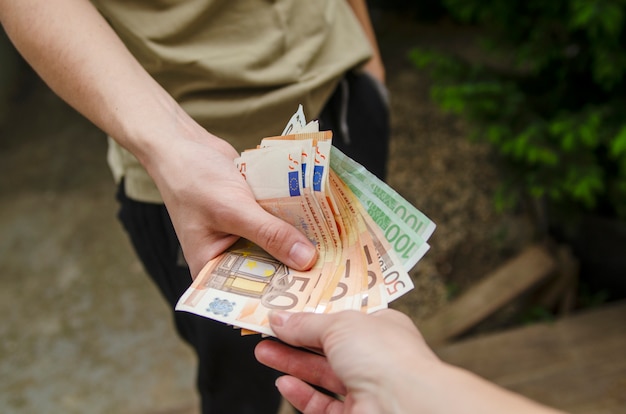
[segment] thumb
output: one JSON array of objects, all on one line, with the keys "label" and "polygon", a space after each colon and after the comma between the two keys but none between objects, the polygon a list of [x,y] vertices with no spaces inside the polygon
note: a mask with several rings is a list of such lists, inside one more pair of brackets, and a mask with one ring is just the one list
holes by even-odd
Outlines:
[{"label": "thumb", "polygon": [[308,270],[314,265],[318,257],[318,251],[304,234],[290,224],[271,214],[259,207],[258,211],[255,218],[248,216],[251,220],[248,232],[242,232],[241,236],[253,242],[277,259],[289,267],[298,270]]},{"label": "thumb", "polygon": [[[345,310],[341,312],[322,314],[307,312],[291,312],[279,310],[272,310],[269,315],[270,326],[278,338],[291,345],[306,348],[320,353],[327,347],[324,345],[337,345],[342,342],[337,340],[346,336],[336,337],[337,333],[358,333],[360,329],[350,330],[355,327],[368,325],[368,315],[355,310]],[[328,339],[334,336],[334,340]]]},{"label": "thumb", "polygon": [[322,354],[323,346],[322,339],[325,335],[324,334],[332,324],[333,319],[333,314],[320,314],[305,312],[291,312],[279,310],[272,310],[269,315],[269,319],[270,325],[277,338],[290,345],[309,349]]}]

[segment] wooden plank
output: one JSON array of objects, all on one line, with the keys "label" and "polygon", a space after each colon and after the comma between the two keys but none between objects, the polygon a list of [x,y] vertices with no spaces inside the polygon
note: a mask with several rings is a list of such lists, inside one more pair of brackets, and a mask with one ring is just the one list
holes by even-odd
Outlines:
[{"label": "wooden plank", "polygon": [[603,306],[602,308],[563,318],[552,324],[539,324],[459,342],[436,349],[437,354],[445,361],[463,367],[500,385],[548,405],[573,413],[626,413],[626,301]]},{"label": "wooden plank", "polygon": [[490,274],[486,276],[477,284],[432,317],[420,324],[420,329],[429,344],[433,346],[449,340],[466,331],[509,302],[523,293],[554,272],[557,266],[555,260],[544,247],[535,245],[527,248],[521,253]]},{"label": "wooden plank", "polygon": [[543,308],[556,310],[560,316],[564,316],[570,313],[574,308],[576,299],[579,275],[579,262],[573,255],[569,246],[559,246],[556,250],[555,257],[558,264],[558,268],[553,277],[539,289],[532,303]]}]

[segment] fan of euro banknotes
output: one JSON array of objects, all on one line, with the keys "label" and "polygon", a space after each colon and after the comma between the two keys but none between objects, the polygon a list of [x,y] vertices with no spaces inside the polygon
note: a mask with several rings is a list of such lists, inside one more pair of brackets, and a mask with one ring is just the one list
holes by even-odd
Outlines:
[{"label": "fan of euro banknotes", "polygon": [[190,312],[241,328],[243,333],[258,333],[273,336],[268,321],[268,314],[273,309],[301,312],[327,313],[350,309],[370,313],[387,307],[389,303],[411,290],[413,283],[408,273],[430,248],[427,241],[435,229],[434,223],[387,185],[333,146],[331,131],[320,131],[317,121],[306,123],[301,105],[290,120],[281,136],[264,138],[257,148],[245,151],[235,162],[262,207],[299,229],[318,249],[319,257],[313,268],[307,271],[297,271],[286,266],[248,240],[241,239],[225,252],[208,262],[178,302],[176,309]]}]

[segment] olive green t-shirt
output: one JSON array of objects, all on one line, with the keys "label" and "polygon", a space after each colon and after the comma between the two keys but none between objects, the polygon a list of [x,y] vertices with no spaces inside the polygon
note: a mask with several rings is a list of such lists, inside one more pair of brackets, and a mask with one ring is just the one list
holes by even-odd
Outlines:
[{"label": "olive green t-shirt", "polygon": [[[180,103],[191,116],[210,132],[229,141],[238,151],[254,147],[263,137],[280,134],[285,124],[301,103],[308,119],[316,118],[344,72],[363,64],[370,56],[370,47],[362,30],[346,0],[91,0],[146,70]],[[150,202],[162,202],[159,193],[149,176],[132,155],[109,138],[109,163],[116,179],[124,177],[127,194],[133,199]]]}]

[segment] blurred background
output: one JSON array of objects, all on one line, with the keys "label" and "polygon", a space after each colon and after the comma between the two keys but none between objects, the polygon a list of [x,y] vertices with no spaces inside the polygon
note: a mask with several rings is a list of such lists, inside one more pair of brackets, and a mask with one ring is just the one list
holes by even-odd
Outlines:
[{"label": "blurred background", "polygon": [[[564,317],[621,302],[626,296],[626,135],[624,23],[626,8],[620,1],[557,0],[552,1],[369,0],[387,70],[388,86],[391,95],[392,133],[388,183],[438,225],[431,241],[431,250],[411,273],[416,289],[392,305],[407,314],[437,343],[428,328],[445,326],[440,317],[470,296],[479,304],[459,312],[479,316],[439,338],[448,345],[534,324],[555,324]],[[0,412],[13,413],[195,413],[197,399],[193,387],[195,362],[190,350],[177,339],[164,301],[146,276],[116,218],[115,188],[105,160],[105,135],[57,98],[21,60],[2,32],[0,45],[0,307],[5,320],[0,325]],[[623,369],[607,389],[613,405],[601,412],[620,412],[626,402],[614,396],[614,384],[626,385]],[[625,328],[605,326],[615,344],[624,344]],[[526,273],[537,277],[512,290],[513,283],[500,283],[510,274],[523,281]],[[528,247],[541,247],[525,256]]]},{"label": "blurred background", "polygon": [[197,399],[194,389],[194,362],[192,352],[177,339],[165,302],[145,274],[116,218],[115,187],[106,162],[106,140],[104,134],[57,98],[17,56],[3,36],[1,43],[2,102],[0,136],[0,311],[3,320],[0,324],[0,413],[195,413]]}]

